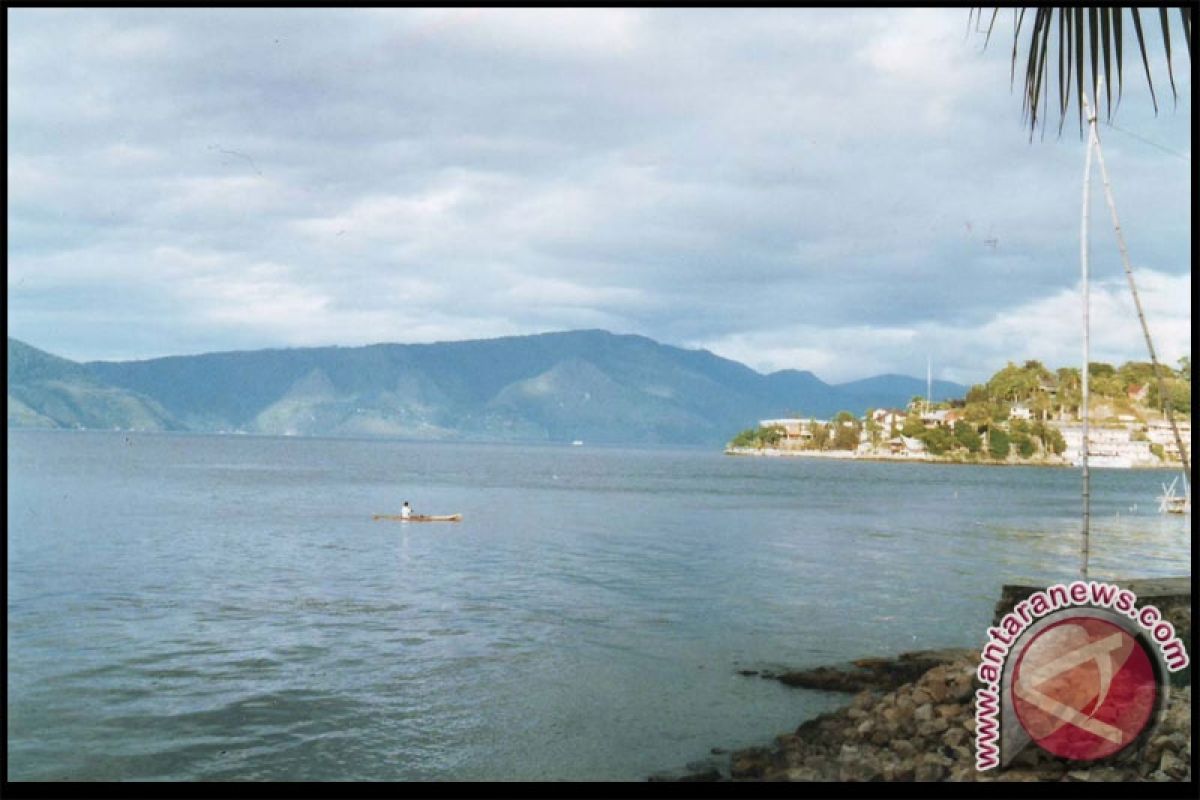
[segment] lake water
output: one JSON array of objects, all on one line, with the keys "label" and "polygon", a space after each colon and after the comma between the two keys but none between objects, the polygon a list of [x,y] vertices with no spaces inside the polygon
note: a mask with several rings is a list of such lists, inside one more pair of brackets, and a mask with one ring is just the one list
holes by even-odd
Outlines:
[{"label": "lake water", "polygon": [[[1072,580],[1078,569],[1081,477],[1077,471],[727,457],[712,451],[410,443],[395,441],[8,431],[8,777],[13,780],[637,780],[706,757],[711,749],[763,744],[805,719],[843,703],[844,697],[788,688],[737,670],[811,666],[920,648],[980,644],[1002,582]],[[1093,578],[1190,574],[1190,518],[1159,516],[1154,499],[1171,473],[1093,470]],[[461,524],[372,522],[372,513],[396,512],[404,499],[423,513],[463,513]]]}]

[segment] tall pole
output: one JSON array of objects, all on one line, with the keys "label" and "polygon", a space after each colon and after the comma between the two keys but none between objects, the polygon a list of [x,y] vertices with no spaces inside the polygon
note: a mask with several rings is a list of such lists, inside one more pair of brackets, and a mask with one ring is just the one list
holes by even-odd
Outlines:
[{"label": "tall pole", "polygon": [[1086,151],[1083,189],[1080,245],[1082,297],[1083,355],[1081,374],[1081,406],[1082,426],[1081,449],[1082,481],[1082,530],[1080,560],[1080,574],[1083,580],[1087,580],[1088,574],[1090,527],[1089,423],[1089,364],[1090,360],[1089,267],[1089,218],[1091,165],[1093,148],[1096,141],[1096,117],[1084,98],[1089,122],[1089,133]]},{"label": "tall pole", "polygon": [[932,384],[931,361],[931,356],[927,356],[927,387],[926,412],[930,414],[932,403]]},{"label": "tall pole", "polygon": [[1171,426],[1180,457],[1186,489],[1190,492],[1190,461],[1174,416],[1172,405],[1168,396],[1160,367],[1135,283],[1126,245],[1117,215],[1116,207],[1104,161],[1102,151],[1096,130],[1095,114],[1091,110],[1085,94],[1083,98],[1090,121],[1091,134],[1102,178],[1105,195],[1121,256],[1124,269],[1147,346],[1161,401],[1165,403],[1166,416]]}]

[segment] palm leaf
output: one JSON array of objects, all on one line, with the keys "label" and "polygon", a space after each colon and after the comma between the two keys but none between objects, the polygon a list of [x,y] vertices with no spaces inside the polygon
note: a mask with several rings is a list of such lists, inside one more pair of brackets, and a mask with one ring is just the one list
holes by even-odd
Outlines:
[{"label": "palm leaf", "polygon": [[1072,38],[1068,29],[1069,19],[1067,14],[1060,12],[1058,29],[1059,39],[1059,87],[1060,109],[1060,131],[1069,101],[1070,93],[1070,71]]},{"label": "palm leaf", "polygon": [[1101,30],[1100,36],[1102,44],[1104,67],[1104,78],[1107,102],[1106,108],[1108,116],[1111,117],[1111,108],[1112,104],[1111,91],[1112,82],[1111,77],[1112,70],[1111,65],[1110,36],[1112,32],[1110,22],[1109,9],[1100,9],[1099,14]]},{"label": "palm leaf", "polygon": [[1156,116],[1158,108],[1151,75],[1146,49],[1145,42],[1138,9],[1134,8],[1130,9],[1147,79]]},{"label": "palm leaf", "polygon": [[[1127,9],[1132,20],[1155,114],[1158,108],[1145,35],[1138,7],[1034,7],[1032,28],[1023,29],[1026,8],[1014,9],[1014,37],[1011,57],[1010,82],[1015,84],[1015,72],[1022,38],[1028,37],[1022,109],[1033,132],[1040,117],[1045,125],[1045,114],[1040,114],[1040,108],[1048,105],[1047,85],[1050,79],[1050,30],[1058,16],[1058,101],[1061,131],[1074,90],[1081,134],[1083,133],[1085,75],[1090,62],[1092,96],[1098,94],[1101,77],[1100,62],[1102,58],[1107,112],[1110,119],[1113,111],[1112,84],[1115,70],[1118,107],[1123,94],[1123,14]],[[1167,9],[1159,8],[1159,15],[1169,81],[1176,103],[1179,96],[1171,63],[1172,45]],[[1190,60],[1191,6],[1180,9],[1183,36]],[[989,21],[984,48],[989,44],[999,8],[995,8]],[[968,19],[981,24],[983,8],[972,8]],[[1098,111],[1099,99],[1095,98]]]},{"label": "palm leaf", "polygon": [[[1031,135],[1036,126],[1039,94],[1043,85],[1043,78],[1050,25],[1050,14],[1048,10],[1039,8],[1036,12],[1033,28],[1032,42],[1026,75],[1025,109],[1031,122]],[[1041,36],[1041,47],[1037,46],[1039,32]]]},{"label": "palm leaf", "polygon": [[1083,38],[1084,31],[1083,8],[1076,8],[1073,13],[1076,65],[1076,78],[1078,118],[1081,138],[1083,134],[1084,75],[1085,70]]},{"label": "palm leaf", "polygon": [[999,12],[999,8],[998,7],[994,9],[988,27],[983,48],[986,49],[987,45],[990,40],[990,38],[996,18]]},{"label": "palm leaf", "polygon": [[1099,105],[1098,98],[1099,77],[1098,70],[1099,47],[1098,42],[1099,31],[1098,10],[1094,8],[1088,8],[1089,49],[1091,58],[1092,98],[1098,110]]},{"label": "palm leaf", "polygon": [[[1036,61],[1030,58],[1026,63],[1025,90],[1023,97],[1023,114],[1036,116],[1036,97],[1033,90],[1035,85]],[[1043,23],[1043,16],[1040,10],[1036,10],[1034,18],[1032,40],[1036,42]],[[1031,96],[1034,102],[1031,110]]]},{"label": "palm leaf", "polygon": [[1187,46],[1188,54],[1190,59],[1191,18],[1191,7],[1185,7],[1180,9],[1185,37],[1185,42]]},{"label": "palm leaf", "polygon": [[1167,11],[1165,8],[1160,8],[1160,19],[1163,36],[1169,79],[1172,88],[1173,96],[1177,103],[1177,94],[1175,84],[1173,78],[1173,72],[1171,62],[1171,47]]},{"label": "palm leaf", "polygon": [[[1020,30],[1026,9],[1022,8],[1018,12],[1014,10],[1014,36],[1012,58],[1012,63],[1010,71],[1010,88],[1015,82],[1015,70]],[[990,37],[990,29],[989,31],[989,39]]]},{"label": "palm leaf", "polygon": [[1123,87],[1122,66],[1123,44],[1122,25],[1120,9],[1111,9],[1113,20],[1113,27],[1115,42],[1115,57],[1117,66],[1118,84],[1118,106],[1122,97]]}]

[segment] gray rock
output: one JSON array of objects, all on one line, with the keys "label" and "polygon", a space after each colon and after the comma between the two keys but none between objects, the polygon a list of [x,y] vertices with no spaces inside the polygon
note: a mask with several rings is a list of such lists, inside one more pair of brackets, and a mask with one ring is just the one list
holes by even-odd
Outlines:
[{"label": "gray rock", "polygon": [[[1032,745],[1020,752],[1009,769],[979,772],[974,769],[974,672],[979,662],[962,658],[930,668],[913,682],[895,686],[883,695],[870,691],[859,692],[846,707],[804,722],[795,732],[779,736],[772,747],[737,751],[730,756],[729,774],[736,780],[854,781],[885,780],[1014,782],[1031,781],[1125,782],[1137,780],[1166,781],[1190,781],[1190,686],[1173,690],[1159,730],[1142,750],[1130,749],[1101,763],[1082,764],[1057,758]],[[693,768],[694,780],[712,779],[711,771]],[[883,668],[868,661],[864,671]]]},{"label": "gray rock", "polygon": [[1169,749],[1163,753],[1159,763],[1159,770],[1165,773],[1174,779],[1178,779],[1183,778],[1189,765]]},{"label": "gray rock", "polygon": [[946,775],[947,769],[940,764],[923,762],[916,766],[914,774],[914,780],[920,782],[940,781]]},{"label": "gray rock", "polygon": [[944,733],[942,740],[945,744],[953,747],[961,745],[968,740],[968,734],[966,730],[960,727],[951,728]]}]

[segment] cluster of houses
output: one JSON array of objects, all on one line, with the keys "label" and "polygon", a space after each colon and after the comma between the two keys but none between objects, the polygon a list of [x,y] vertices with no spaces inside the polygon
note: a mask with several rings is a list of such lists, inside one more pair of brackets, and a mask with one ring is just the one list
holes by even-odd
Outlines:
[{"label": "cluster of houses", "polygon": [[[1123,468],[1158,466],[1164,462],[1152,450],[1152,445],[1160,446],[1168,460],[1179,460],[1178,447],[1170,424],[1165,421],[1142,422],[1135,417],[1126,415],[1119,418],[1116,427],[1110,424],[1090,426],[1088,434],[1089,465]],[[892,409],[877,409],[869,416],[883,436],[878,444],[873,443],[864,417],[861,421],[858,446],[853,453],[858,456],[931,459],[923,440],[899,434],[907,418],[907,411]],[[803,450],[812,442],[814,425],[834,427],[839,422],[810,418],[761,419],[760,426],[781,428],[783,436],[778,446],[780,450]],[[1060,431],[1067,446],[1061,460],[1077,465],[1081,462],[1082,426],[1074,421],[1052,420],[1047,423]],[[928,410],[919,418],[926,429],[941,427],[952,429],[964,416],[962,409]],[[1017,403],[1010,408],[1010,419],[1033,421],[1035,414],[1026,406]],[[1177,421],[1184,447],[1190,453],[1190,421]],[[857,423],[847,420],[839,424],[852,428]]]},{"label": "cluster of houses", "polygon": [[[860,455],[875,455],[886,454],[891,456],[924,458],[928,456],[925,443],[919,439],[902,435],[898,432],[904,425],[907,418],[907,412],[895,409],[876,409],[870,417],[885,438],[879,446],[875,445],[865,424],[860,429],[858,446],[855,452]],[[761,419],[759,425],[764,428],[775,427],[783,431],[780,449],[805,449],[813,439],[813,428],[818,425],[830,427],[840,424],[836,421],[807,418]],[[951,427],[963,416],[960,409],[928,411],[920,417],[926,428]],[[855,422],[847,420],[839,423],[846,427],[855,427]]]}]

